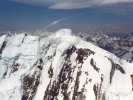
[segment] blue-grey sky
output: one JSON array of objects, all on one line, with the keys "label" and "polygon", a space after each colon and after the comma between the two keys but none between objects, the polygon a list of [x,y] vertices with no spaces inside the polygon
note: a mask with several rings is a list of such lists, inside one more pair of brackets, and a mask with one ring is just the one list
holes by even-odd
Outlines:
[{"label": "blue-grey sky", "polygon": [[118,32],[133,32],[133,0],[0,0],[0,31],[4,31],[25,30],[33,30],[47,28],[47,30],[51,31],[55,31],[61,28],[71,28],[75,31],[83,31],[87,32],[92,31],[97,31]]}]

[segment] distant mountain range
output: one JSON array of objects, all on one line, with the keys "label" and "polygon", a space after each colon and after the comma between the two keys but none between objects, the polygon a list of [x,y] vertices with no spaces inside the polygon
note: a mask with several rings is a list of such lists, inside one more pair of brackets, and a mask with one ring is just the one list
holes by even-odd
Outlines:
[{"label": "distant mountain range", "polygon": [[102,32],[98,32],[96,33],[92,33],[88,34],[82,33],[76,34],[80,37],[89,42],[91,42],[108,51],[114,54],[119,57],[128,61],[133,61],[133,33],[123,34],[103,34]]}]

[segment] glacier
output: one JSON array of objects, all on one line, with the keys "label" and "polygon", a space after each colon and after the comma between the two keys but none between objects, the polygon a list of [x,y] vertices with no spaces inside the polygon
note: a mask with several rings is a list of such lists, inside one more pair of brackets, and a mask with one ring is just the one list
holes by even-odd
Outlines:
[{"label": "glacier", "polygon": [[107,51],[102,49],[91,43],[85,41],[80,38],[73,35],[71,29],[62,29],[50,35],[45,37],[37,36],[32,36],[28,34],[24,33],[8,36],[10,35],[4,35],[0,37],[0,99],[5,100],[133,100],[133,64],[119,58],[113,54]]}]

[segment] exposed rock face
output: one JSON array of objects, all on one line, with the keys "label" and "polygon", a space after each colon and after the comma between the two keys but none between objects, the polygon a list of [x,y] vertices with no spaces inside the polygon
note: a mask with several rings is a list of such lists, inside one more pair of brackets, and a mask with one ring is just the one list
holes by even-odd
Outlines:
[{"label": "exposed rock face", "polygon": [[12,36],[7,36],[5,45],[5,39],[0,37],[1,58],[0,61],[0,97],[3,100],[117,100],[133,100],[133,64],[125,61],[121,60],[112,54],[90,43],[84,41],[77,37],[71,35],[71,31],[66,29],[59,31],[52,35],[48,37],[39,39],[39,37],[35,36],[31,36],[23,34]]}]

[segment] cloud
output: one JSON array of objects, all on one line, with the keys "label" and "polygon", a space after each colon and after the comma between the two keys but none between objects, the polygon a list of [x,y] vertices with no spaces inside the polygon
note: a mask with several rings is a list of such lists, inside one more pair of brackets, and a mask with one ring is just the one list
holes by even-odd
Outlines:
[{"label": "cloud", "polygon": [[55,9],[77,9],[86,8],[92,6],[88,3],[78,3],[64,2],[60,2],[62,3],[58,3],[51,6],[48,8]]},{"label": "cloud", "polygon": [[48,28],[61,22],[67,19],[68,18],[70,17],[65,17],[60,19],[59,19],[52,22],[45,27]]},{"label": "cloud", "polygon": [[106,4],[111,4],[120,3],[124,3],[133,2],[133,0],[103,0],[103,2],[101,3]]},{"label": "cloud", "polygon": [[55,9],[77,9],[86,8],[94,6],[102,6],[112,4],[126,3],[130,3],[131,1],[133,4],[133,0],[8,0],[11,1],[17,2],[21,3],[33,5],[40,6],[47,6],[48,8]]}]

